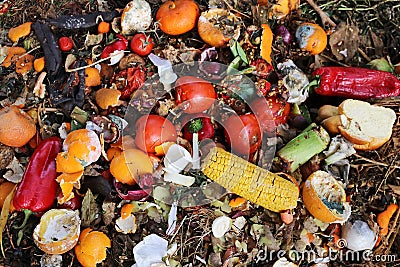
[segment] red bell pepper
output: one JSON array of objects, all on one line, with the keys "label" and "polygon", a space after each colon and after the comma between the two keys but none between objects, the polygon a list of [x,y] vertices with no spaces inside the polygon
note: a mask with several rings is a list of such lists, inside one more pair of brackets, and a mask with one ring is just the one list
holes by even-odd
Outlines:
[{"label": "red bell pepper", "polygon": [[57,176],[55,159],[61,148],[61,140],[55,136],[44,140],[38,146],[31,157],[21,182],[16,191],[13,201],[13,205],[17,211],[24,211],[25,217],[23,224],[19,227],[17,229],[23,228],[31,214],[44,212],[50,209],[53,205],[56,198],[59,186],[56,180]]},{"label": "red bell pepper", "polygon": [[316,93],[321,95],[360,99],[379,98],[391,97],[400,95],[400,80],[392,74],[388,72],[364,68],[352,67],[320,67],[311,74],[317,79],[318,86],[315,90]]},{"label": "red bell pepper", "polygon": [[118,34],[115,36],[119,39],[118,40],[109,45],[105,47],[100,57],[102,59],[109,57],[113,52],[118,51],[123,51],[127,49],[128,45],[128,41],[125,37],[120,34]]}]

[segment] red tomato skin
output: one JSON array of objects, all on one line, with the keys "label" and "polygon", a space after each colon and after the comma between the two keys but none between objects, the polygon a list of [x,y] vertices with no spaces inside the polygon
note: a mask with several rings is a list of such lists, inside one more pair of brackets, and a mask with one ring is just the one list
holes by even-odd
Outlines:
[{"label": "red tomato skin", "polygon": [[142,56],[146,56],[150,54],[154,46],[154,42],[152,38],[142,33],[141,33],[134,35],[130,43],[130,47],[132,51],[138,55]]},{"label": "red tomato skin", "polygon": [[168,141],[175,142],[177,139],[177,134],[175,126],[171,122],[165,118],[158,115],[151,114],[149,115],[145,115],[139,118],[136,123],[136,133],[135,142],[138,148],[148,153],[155,153],[155,148],[163,143]]},{"label": "red tomato skin", "polygon": [[200,113],[206,110],[212,106],[216,99],[217,95],[212,84],[207,81],[200,78],[195,77],[191,76],[183,76],[176,81],[175,88],[176,104],[178,105],[182,104],[184,112],[191,114],[196,113]]},{"label": "red tomato skin", "polygon": [[70,51],[73,47],[74,45],[72,39],[68,37],[64,36],[62,37],[60,37],[58,41],[59,47],[61,51],[66,52]]},{"label": "red tomato skin", "polygon": [[260,148],[262,141],[262,132],[260,126],[256,117],[254,114],[239,115],[241,116],[234,115],[230,117],[226,120],[224,124],[224,128],[225,136],[232,149],[236,154],[243,155],[250,155],[255,152]]},{"label": "red tomato skin", "polygon": [[[290,104],[286,102],[281,100],[276,96],[270,96],[265,98],[258,98],[253,101],[250,105],[254,110],[253,111],[254,113],[260,121],[261,127],[263,131],[272,131],[274,127],[270,123],[273,119],[275,126],[286,123],[289,117],[290,113]],[[269,110],[265,110],[265,106],[261,103],[265,101],[267,103]]]}]

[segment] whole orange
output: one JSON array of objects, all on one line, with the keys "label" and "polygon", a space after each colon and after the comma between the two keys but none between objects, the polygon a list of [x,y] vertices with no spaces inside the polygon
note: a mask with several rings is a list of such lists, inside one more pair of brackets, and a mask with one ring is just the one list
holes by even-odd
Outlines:
[{"label": "whole orange", "polygon": [[28,143],[31,138],[35,135],[36,131],[36,127],[33,119],[22,110],[15,106],[10,106],[4,108],[0,110],[0,142],[6,145],[14,147],[20,147]]},{"label": "whole orange", "polygon": [[297,29],[295,35],[300,48],[303,50],[307,51],[312,55],[316,55],[322,52],[326,48],[327,44],[327,35],[323,28],[316,24],[312,23],[302,23]]},{"label": "whole orange", "polygon": [[160,22],[160,29],[165,33],[171,35],[179,35],[187,32],[193,29],[195,26],[199,16],[199,8],[195,1],[189,0],[176,0],[174,1],[168,1],[162,4],[158,10],[156,16],[156,20]]}]

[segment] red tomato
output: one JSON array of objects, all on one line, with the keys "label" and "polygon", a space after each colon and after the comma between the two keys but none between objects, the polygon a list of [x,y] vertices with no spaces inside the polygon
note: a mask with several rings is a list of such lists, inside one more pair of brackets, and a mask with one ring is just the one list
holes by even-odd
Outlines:
[{"label": "red tomato", "polygon": [[150,37],[142,33],[141,33],[134,35],[130,43],[130,47],[133,52],[141,56],[146,56],[151,53],[152,48],[153,50],[154,44],[153,39]]},{"label": "red tomato", "polygon": [[[273,125],[271,125],[271,118],[275,122],[275,126],[286,123],[288,119],[290,112],[290,104],[281,100],[276,96],[271,96],[264,98],[258,98],[253,101],[250,106],[253,110],[254,114],[256,115],[260,122],[262,130],[273,131]],[[268,105],[269,110],[266,109],[265,100]]]},{"label": "red tomato", "polygon": [[249,155],[253,153],[259,149],[261,145],[262,141],[262,133],[256,117],[254,114],[239,115],[241,116],[234,115],[230,117],[225,121],[224,126],[225,136],[232,149],[236,154],[243,155]]},{"label": "red tomato", "polygon": [[71,38],[67,37],[64,36],[64,37],[59,38],[58,42],[60,50],[64,52],[66,52],[70,51],[73,47],[74,46],[73,42]]},{"label": "red tomato", "polygon": [[217,95],[212,84],[207,81],[200,78],[195,77],[191,76],[182,76],[176,82],[175,87],[176,105],[183,104],[183,108],[184,112],[189,113],[200,113],[206,110],[211,107],[217,97]]},{"label": "red tomato", "polygon": [[150,114],[152,115],[145,115],[139,118],[136,123],[136,131],[137,129],[135,140],[137,147],[146,152],[151,153],[155,153],[155,148],[163,143],[168,141],[175,142],[177,139],[177,135],[175,127],[171,122],[163,117],[156,115]]}]

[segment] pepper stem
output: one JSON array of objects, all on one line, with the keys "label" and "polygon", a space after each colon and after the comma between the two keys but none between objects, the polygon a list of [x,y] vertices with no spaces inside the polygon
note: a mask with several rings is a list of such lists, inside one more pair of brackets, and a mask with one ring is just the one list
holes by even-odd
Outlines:
[{"label": "pepper stem", "polygon": [[23,209],[24,214],[24,218],[23,222],[20,226],[16,227],[13,228],[17,230],[24,228],[28,221],[28,220],[33,213],[31,210],[27,209]]},{"label": "pepper stem", "polygon": [[197,118],[195,119],[190,122],[189,123],[188,127],[190,132],[193,133],[197,133],[203,128],[203,124],[201,119],[199,118]]},{"label": "pepper stem", "polygon": [[320,83],[320,76],[316,75],[302,90],[302,91],[306,91],[306,90],[310,92],[314,87],[318,87]]}]

